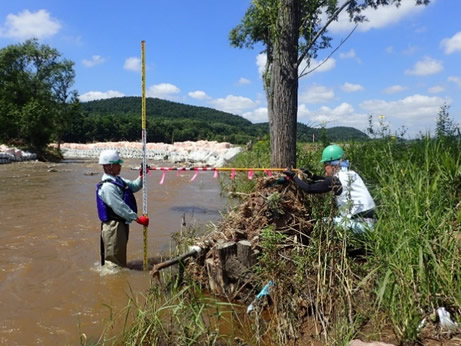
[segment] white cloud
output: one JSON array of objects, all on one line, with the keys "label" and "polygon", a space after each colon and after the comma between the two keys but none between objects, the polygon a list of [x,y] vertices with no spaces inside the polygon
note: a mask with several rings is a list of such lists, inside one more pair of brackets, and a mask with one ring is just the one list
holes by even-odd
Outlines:
[{"label": "white cloud", "polygon": [[450,54],[457,51],[461,51],[461,32],[457,32],[453,37],[444,39],[441,42],[441,47],[445,49],[445,54]]},{"label": "white cloud", "polygon": [[243,113],[242,116],[247,119],[254,123],[265,122],[269,121],[268,120],[268,114],[267,107],[261,107],[252,111]]},{"label": "white cloud", "polygon": [[355,92],[359,91],[364,90],[364,87],[359,84],[354,84],[347,82],[342,86],[341,85],[342,90],[346,92]]},{"label": "white cloud", "polygon": [[237,85],[246,85],[251,84],[251,81],[243,77],[241,77],[237,83]]},{"label": "white cloud", "polygon": [[[305,104],[302,104],[298,105],[298,121],[300,121],[306,122],[306,119],[307,121],[310,114],[311,116],[311,111],[309,110]],[[304,118],[304,121],[303,120]]]},{"label": "white cloud", "polygon": [[438,97],[439,96],[428,96],[416,94],[396,101],[372,100],[363,101],[360,105],[361,107],[371,113],[376,114],[383,114],[388,118],[392,118],[400,120],[404,122],[406,126],[422,126],[426,124],[428,127],[432,126],[435,118],[440,108],[445,103],[451,103],[450,99]]},{"label": "white cloud", "polygon": [[124,69],[139,72],[137,71],[141,71],[141,59],[140,59],[136,57],[130,57],[126,59],[124,65]]},{"label": "white cloud", "polygon": [[260,76],[262,76],[264,72],[267,59],[267,55],[265,53],[261,53],[257,55],[256,60],[256,64],[258,68],[258,72]]},{"label": "white cloud", "polygon": [[306,91],[299,96],[299,101],[312,104],[317,103],[323,103],[329,101],[333,99],[335,95],[333,89],[325,87],[326,86],[317,85],[311,87]]},{"label": "white cloud", "polygon": [[118,91],[112,90],[110,90],[105,92],[95,91],[90,91],[86,93],[83,94],[79,97],[80,101],[84,102],[101,99],[105,99],[117,97],[121,97],[125,96],[124,94]]},{"label": "white cloud", "polygon": [[434,94],[440,93],[446,90],[445,89],[445,88],[441,86],[437,85],[435,86],[434,86],[430,88],[428,88],[428,92]]},{"label": "white cloud", "polygon": [[210,95],[209,97],[204,91],[198,90],[197,91],[193,91],[188,93],[188,95],[192,98],[200,100],[203,100],[210,99]]},{"label": "white cloud", "polygon": [[429,57],[425,57],[423,60],[416,62],[413,68],[405,71],[405,74],[410,75],[424,76],[427,75],[435,74],[443,70],[443,66],[442,62]]},{"label": "white cloud", "polygon": [[146,93],[147,98],[148,97],[153,97],[162,99],[166,99],[170,100],[175,98],[175,95],[180,93],[180,89],[176,86],[172,84],[168,83],[163,83],[159,84],[150,86]]},{"label": "white cloud", "polygon": [[51,17],[49,12],[43,9],[36,12],[30,12],[29,10],[25,10],[16,15],[12,14],[7,15],[4,27],[0,28],[0,36],[22,40],[23,39],[36,38],[40,39],[50,37],[56,34],[60,30],[61,25],[57,19]]},{"label": "white cloud", "polygon": [[101,64],[105,62],[105,58],[102,57],[98,55],[93,55],[91,59],[92,60],[85,59],[81,62],[87,67],[92,67],[96,65]]},{"label": "white cloud", "polygon": [[336,64],[336,60],[335,59],[330,57],[328,60],[317,61],[316,59],[311,59],[309,67],[304,59],[299,66],[298,72],[298,75],[304,74],[308,72],[311,74],[315,73],[326,72],[335,68]]},{"label": "white cloud", "polygon": [[303,104],[299,105],[298,110],[298,120],[302,122],[313,124],[315,126],[325,123],[329,126],[350,126],[364,130],[368,127],[368,118],[369,114],[379,115],[384,114],[392,128],[397,128],[403,125],[408,128],[408,135],[416,135],[420,131],[424,132],[434,127],[436,117],[441,107],[445,103],[450,104],[452,99],[433,96],[428,96],[416,94],[396,101],[374,100],[368,100],[361,103],[360,106],[365,112],[355,110],[353,106],[347,103],[342,103],[338,106],[332,108],[323,106],[315,110],[309,109]]},{"label": "white cloud", "polygon": [[[330,57],[327,61],[318,61],[315,59],[311,59],[309,67],[304,59],[298,69],[298,75],[307,73],[311,74],[319,72],[326,72],[335,68],[336,64],[336,60]],[[256,64],[258,68],[258,72],[261,77],[265,69],[265,65],[267,60],[267,57],[265,53],[260,53],[256,58]]]},{"label": "white cloud", "polygon": [[461,78],[459,77],[453,76],[449,76],[448,79],[449,82],[452,82],[456,84],[460,87],[461,87]]},{"label": "white cloud", "polygon": [[406,49],[402,50],[402,54],[408,56],[414,55],[414,54],[420,49],[416,46],[409,45]]},{"label": "white cloud", "polygon": [[385,48],[385,52],[389,54],[393,53],[394,52],[394,48],[393,46],[389,46]]},{"label": "white cloud", "polygon": [[368,119],[368,114],[356,112],[352,105],[345,102],[334,108],[323,106],[316,110],[309,110],[304,104],[298,105],[298,121],[305,123],[312,124],[312,126],[318,126],[324,123],[333,126],[351,126],[360,129],[366,128]]},{"label": "white cloud", "polygon": [[[379,29],[399,22],[405,18],[415,14],[424,10],[425,6],[415,6],[415,1],[401,1],[398,9],[395,5],[385,6],[380,6],[376,10],[370,7],[360,13],[364,15],[369,20],[359,24],[358,30],[363,31],[368,31],[372,29]],[[356,24],[350,22],[348,13],[344,10],[340,15],[338,21],[332,23],[329,27],[329,31],[335,33],[340,32],[351,31]]]},{"label": "white cloud", "polygon": [[349,50],[350,51],[344,53],[340,53],[339,56],[342,59],[348,59],[356,57],[356,54],[354,49],[353,49]]},{"label": "white cloud", "polygon": [[[340,105],[333,109],[331,109],[331,114],[337,117],[343,117],[344,115],[351,114],[354,112],[354,109],[350,104],[342,102]],[[324,107],[326,106],[319,108],[325,110],[330,108],[328,107]]]},{"label": "white cloud", "polygon": [[406,90],[407,88],[403,86],[399,85],[394,85],[389,87],[385,89],[384,88],[384,93],[388,94],[392,94]]},{"label": "white cloud", "polygon": [[227,112],[235,114],[241,114],[247,110],[252,109],[258,104],[250,99],[246,97],[229,95],[224,98],[215,99],[209,102],[211,104],[217,109]]}]

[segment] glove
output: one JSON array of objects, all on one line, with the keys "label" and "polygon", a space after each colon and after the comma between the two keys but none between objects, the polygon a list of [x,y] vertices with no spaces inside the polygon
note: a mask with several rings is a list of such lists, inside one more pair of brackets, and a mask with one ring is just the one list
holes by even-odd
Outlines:
[{"label": "glove", "polygon": [[[142,162],[141,164],[141,168],[139,170],[139,176],[142,177],[143,175],[143,171]],[[146,173],[149,173],[150,170],[150,166],[148,165],[146,165]]]},{"label": "glove", "polygon": [[293,179],[295,175],[295,172],[290,169],[287,169],[289,170],[283,172],[288,178]]},{"label": "glove", "polygon": [[314,174],[308,169],[306,168],[300,168],[300,169],[303,173],[307,175],[308,178],[312,178]]},{"label": "glove", "polygon": [[149,223],[149,218],[144,216],[139,216],[135,221],[139,224],[143,225],[144,226],[148,227]]}]

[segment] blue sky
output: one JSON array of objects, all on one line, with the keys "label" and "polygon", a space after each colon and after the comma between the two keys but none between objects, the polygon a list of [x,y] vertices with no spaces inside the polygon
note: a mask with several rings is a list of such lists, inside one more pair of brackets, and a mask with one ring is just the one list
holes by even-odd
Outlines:
[{"label": "blue sky", "polygon": [[[152,1],[90,0],[70,1],[48,0],[17,0],[3,2],[0,11],[0,47],[21,42],[32,37],[59,50],[64,57],[75,62],[76,82],[74,86],[78,91],[82,101],[119,96],[141,96],[141,76],[140,72],[141,40],[146,40],[146,91],[148,96],[194,105],[210,107],[241,115],[254,123],[267,121],[267,111],[260,73],[265,60],[261,47],[253,49],[238,49],[230,46],[228,36],[230,30],[239,23],[249,5],[251,0]],[[408,128],[407,137],[414,137],[420,132],[434,131],[437,113],[444,102],[450,106],[450,115],[457,123],[461,123],[461,23],[458,17],[461,12],[461,0],[432,0],[428,7],[414,6],[414,0],[403,0],[400,8],[390,7],[367,13],[370,21],[360,25],[334,55],[313,72],[300,79],[298,121],[313,126],[352,126],[364,131],[368,125],[368,115],[373,114],[376,122],[381,114],[393,132],[404,126]],[[346,17],[341,19],[330,28],[334,46],[348,35],[352,27]],[[311,63],[310,70],[318,64],[332,51],[324,51]]]}]

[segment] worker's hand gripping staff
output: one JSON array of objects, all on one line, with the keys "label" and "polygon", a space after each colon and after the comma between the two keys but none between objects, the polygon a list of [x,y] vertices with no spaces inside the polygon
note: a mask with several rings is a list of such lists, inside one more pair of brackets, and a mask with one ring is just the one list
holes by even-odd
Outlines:
[{"label": "worker's hand gripping staff", "polygon": [[[143,169],[142,165],[143,167],[142,162],[140,166],[141,168],[139,170],[139,176],[142,177],[143,175]],[[146,165],[146,172],[149,176],[150,174],[151,167],[148,165]]]},{"label": "worker's hand gripping staff", "polygon": [[287,170],[283,172],[289,179],[293,179],[295,177],[296,173],[297,172],[295,172],[290,168],[287,169]]},{"label": "worker's hand gripping staff", "polygon": [[139,216],[135,221],[139,224],[144,225],[142,226],[148,227],[149,223],[149,218],[145,216]]},{"label": "worker's hand gripping staff", "polygon": [[297,172],[301,172],[305,174],[307,177],[307,178],[311,179],[315,176],[314,175],[309,169],[305,168],[301,168],[293,170],[290,168],[289,168],[283,172],[289,179],[293,179],[296,176]]}]

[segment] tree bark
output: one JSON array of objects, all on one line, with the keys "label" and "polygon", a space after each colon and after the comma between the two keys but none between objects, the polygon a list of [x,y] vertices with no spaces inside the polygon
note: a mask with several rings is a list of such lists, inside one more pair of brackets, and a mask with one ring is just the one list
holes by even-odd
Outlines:
[{"label": "tree bark", "polygon": [[271,167],[296,167],[296,138],[297,116],[298,88],[298,63],[297,65],[298,53],[299,23],[299,0],[281,0],[280,3],[278,22],[279,33],[275,41],[272,53],[273,59],[270,74],[270,89],[265,91],[268,97],[268,110],[271,146]]}]

